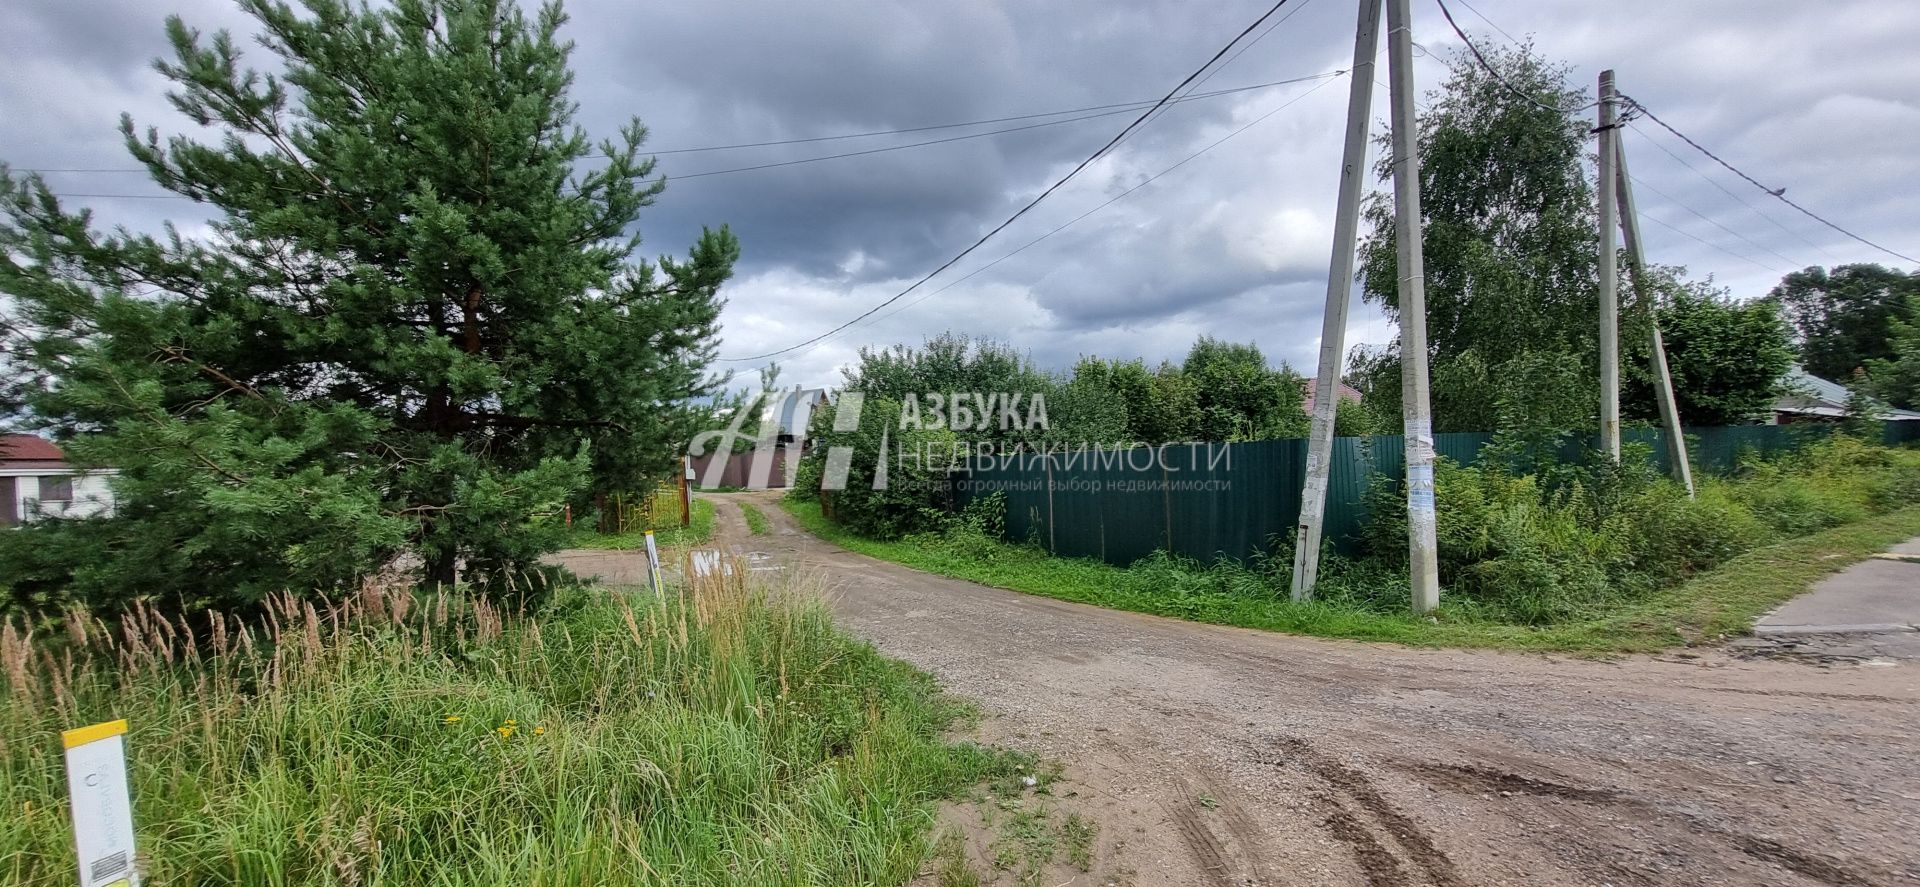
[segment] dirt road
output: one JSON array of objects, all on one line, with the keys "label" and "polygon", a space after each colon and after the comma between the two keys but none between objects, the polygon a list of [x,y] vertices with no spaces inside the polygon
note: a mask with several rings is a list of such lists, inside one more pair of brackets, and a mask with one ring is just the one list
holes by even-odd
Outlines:
[{"label": "dirt road", "polygon": [[[1103,610],[938,578],[845,552],[799,531],[766,493],[718,496],[722,542],[798,571],[819,571],[845,624],[889,653],[934,672],[950,690],[976,700],[990,713],[986,737],[1066,761],[1080,803],[1103,824],[1101,853],[1141,885],[1602,885],[1702,884],[1837,885],[1920,884],[1920,664],[1819,666],[1710,653],[1595,661],[1531,655],[1423,650],[1303,638]],[[774,525],[769,535],[749,536],[738,508],[741,495],[757,500]],[[1119,880],[1097,868],[1081,885]]]}]

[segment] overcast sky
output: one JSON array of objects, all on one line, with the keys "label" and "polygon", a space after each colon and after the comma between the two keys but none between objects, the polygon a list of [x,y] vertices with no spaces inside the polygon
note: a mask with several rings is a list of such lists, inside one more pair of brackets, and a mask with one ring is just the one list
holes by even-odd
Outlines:
[{"label": "overcast sky", "polygon": [[[1198,334],[1251,342],[1310,375],[1317,349],[1346,91],[1345,79],[1326,79],[1187,102],[1167,112],[965,261],[875,318],[782,361],[784,383],[832,384],[860,346],[919,341],[946,329],[1004,340],[1059,369],[1081,354],[1177,360]],[[1269,0],[1204,3],[1133,0],[758,2],[641,3],[577,0],[569,5],[581,122],[597,138],[639,114],[659,150],[929,126],[1158,98],[1267,7]],[[1844,226],[1911,256],[1920,239],[1920,3],[1879,0],[1616,0],[1608,5],[1468,0],[1507,33],[1570,65],[1583,85],[1611,66],[1625,90],[1735,164]],[[670,187],[641,221],[645,252],[682,254],[702,225],[731,224],[744,246],[724,317],[723,356],[753,355],[802,341],[858,315],[971,243],[1133,119],[1125,113],[867,156],[673,181],[673,177],[1065,119],[1049,117],[910,134],[660,157]],[[129,168],[115,125],[121,111],[172,134],[192,127],[169,109],[150,60],[166,50],[161,22],[170,9],[198,28],[250,34],[249,22],[225,0],[14,0],[0,38],[0,158],[17,168]],[[1642,120],[1626,135],[1651,258],[1712,276],[1742,299],[1764,294],[1784,272],[1808,265],[1895,260],[1794,213]],[[1292,17],[1207,80],[1204,91],[1313,75],[1350,66],[1354,0],[1290,0]],[[190,201],[85,197],[99,223],[145,229],[204,218]],[[1422,91],[1440,82],[1440,58],[1459,45],[1431,0],[1412,0]],[[162,194],[139,174],[48,173],[61,194]],[[1192,160],[1042,242],[935,296],[936,291],[1191,156]],[[1376,310],[1355,310],[1347,341],[1379,343],[1394,335]],[[1508,39],[1457,0],[1453,11],[1478,42]],[[1195,153],[1282,105],[1289,106],[1195,158]],[[1374,119],[1384,127],[1385,88],[1376,89]]]}]

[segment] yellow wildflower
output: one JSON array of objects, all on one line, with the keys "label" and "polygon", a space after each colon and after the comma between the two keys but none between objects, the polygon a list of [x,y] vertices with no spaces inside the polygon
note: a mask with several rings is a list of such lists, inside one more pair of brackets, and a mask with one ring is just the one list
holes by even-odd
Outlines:
[{"label": "yellow wildflower", "polygon": [[534,735],[539,736],[545,733],[547,728],[543,726],[536,726],[533,731]]},{"label": "yellow wildflower", "polygon": [[503,739],[509,738],[513,735],[517,728],[510,723],[494,729]]},{"label": "yellow wildflower", "polygon": [[443,719],[443,723],[448,724],[454,724],[460,722],[461,717],[457,715],[448,715]]}]

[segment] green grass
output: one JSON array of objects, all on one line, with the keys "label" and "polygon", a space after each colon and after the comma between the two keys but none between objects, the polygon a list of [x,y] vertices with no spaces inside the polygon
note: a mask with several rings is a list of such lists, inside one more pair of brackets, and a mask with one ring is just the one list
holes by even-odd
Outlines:
[{"label": "green grass", "polygon": [[766,535],[770,530],[770,522],[766,515],[755,505],[745,502],[741,502],[740,507],[745,521],[752,535]]},{"label": "green grass", "polygon": [[80,637],[33,641],[11,624],[0,632],[0,685],[9,696],[0,720],[0,885],[64,885],[75,871],[58,732],[77,725],[126,717],[136,824],[148,883],[266,885],[894,885],[912,879],[926,861],[937,802],[981,781],[1030,768],[1032,761],[941,738],[966,709],[939,694],[930,678],[839,632],[819,605],[716,578],[661,599],[569,589],[537,618],[515,616],[466,598],[417,599],[402,591],[368,591],[335,611],[287,606],[270,626],[186,625],[139,614],[122,634],[83,616],[71,623]]},{"label": "green grass", "polygon": [[780,502],[807,531],[857,553],[937,574],[1036,595],[1194,621],[1328,637],[1395,642],[1423,646],[1476,647],[1585,652],[1652,651],[1746,633],[1753,618],[1802,591],[1819,578],[1920,532],[1920,507],[1911,507],[1746,552],[1684,583],[1622,607],[1604,617],[1535,627],[1496,622],[1449,609],[1444,603],[1433,620],[1338,602],[1295,603],[1271,594],[1181,591],[1151,584],[1152,574],[1084,559],[1052,557],[1036,548],[975,539],[962,546],[937,546],[918,541],[878,541],[855,536],[824,519],[817,503],[784,499]]},{"label": "green grass", "polygon": [[[713,501],[695,497],[690,508],[690,525],[682,526],[675,520],[655,529],[656,543],[660,547],[701,545],[710,541],[714,531],[716,513]],[[566,542],[566,548],[617,550],[635,550],[644,548],[644,529],[620,534],[600,534],[590,526],[577,524]]]}]

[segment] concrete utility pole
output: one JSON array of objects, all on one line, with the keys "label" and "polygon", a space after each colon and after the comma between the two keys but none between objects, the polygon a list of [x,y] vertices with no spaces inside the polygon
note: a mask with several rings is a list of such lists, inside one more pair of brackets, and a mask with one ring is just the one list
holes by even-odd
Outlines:
[{"label": "concrete utility pole", "polygon": [[1421,614],[1436,608],[1439,601],[1433,443],[1429,385],[1424,284],[1423,233],[1408,0],[1387,0],[1389,35],[1389,72],[1396,225],[1399,319],[1401,328],[1403,417],[1408,498],[1410,573],[1413,610]]},{"label": "concrete utility pole", "polygon": [[1685,487],[1690,499],[1696,495],[1689,462],[1687,446],[1678,411],[1662,335],[1655,314],[1655,308],[1646,277],[1646,266],[1623,140],[1616,137],[1615,142],[1615,182],[1621,230],[1626,245],[1628,262],[1637,304],[1646,311],[1650,333],[1651,359],[1656,378],[1655,391],[1662,420],[1672,476]]},{"label": "concrete utility pole", "polygon": [[1599,74],[1598,128],[1599,278],[1599,351],[1601,394],[1601,434],[1605,448],[1612,459],[1618,463],[1621,453],[1619,401],[1618,278],[1615,230],[1618,223],[1615,191],[1618,129],[1615,120],[1615,100],[1614,71],[1606,70]]},{"label": "concrete utility pole", "polygon": [[1294,601],[1308,600],[1316,583],[1339,395],[1339,380],[1344,364],[1344,337],[1353,280],[1357,231],[1370,117],[1381,0],[1359,0],[1344,152],[1335,221],[1312,420],[1291,588]]}]

